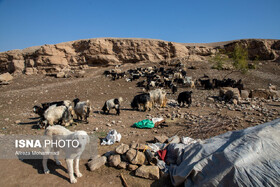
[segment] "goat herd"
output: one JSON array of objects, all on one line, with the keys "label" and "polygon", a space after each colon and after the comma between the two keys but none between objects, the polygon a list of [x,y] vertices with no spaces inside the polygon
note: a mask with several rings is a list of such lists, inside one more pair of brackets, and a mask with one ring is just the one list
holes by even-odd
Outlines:
[{"label": "goat herd", "polygon": [[[237,81],[230,79],[225,79],[221,80],[215,79],[211,80],[207,74],[195,81],[187,75],[186,69],[182,67],[166,68],[153,66],[155,67],[129,69],[128,71],[122,71],[117,67],[109,71],[104,71],[104,75],[111,78],[113,81],[124,77],[127,82],[138,81],[136,84],[137,87],[143,87],[144,93],[139,94],[134,97],[131,103],[131,108],[141,111],[151,110],[154,106],[158,105],[161,107],[165,107],[167,103],[167,93],[165,89],[170,89],[174,95],[178,90],[178,87],[189,87],[192,89],[199,87],[206,89],[206,90],[223,87],[231,87],[238,88],[240,91],[244,88],[241,80]],[[88,118],[92,109],[92,107],[89,100],[85,101],[81,101],[77,98],[73,100],[73,107],[70,100],[43,103],[39,106],[34,106],[32,111],[40,116],[39,125],[40,128],[45,128],[49,125],[58,124],[68,126],[73,122],[73,117],[75,114],[78,120],[88,123]],[[120,106],[123,100],[122,97],[107,100],[102,108],[103,114],[108,114],[112,108],[116,110],[116,115],[120,115]],[[177,100],[180,106],[184,106],[186,104],[190,106],[192,102],[192,91],[184,91],[179,94]]]}]

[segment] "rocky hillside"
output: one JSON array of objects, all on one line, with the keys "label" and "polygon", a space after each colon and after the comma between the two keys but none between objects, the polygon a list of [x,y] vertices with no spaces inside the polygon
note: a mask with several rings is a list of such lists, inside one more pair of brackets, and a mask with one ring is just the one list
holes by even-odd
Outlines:
[{"label": "rocky hillside", "polygon": [[14,50],[0,53],[0,73],[7,72],[17,74],[48,74],[57,73],[61,71],[72,69],[84,69],[92,66],[107,65],[114,65],[126,63],[149,62],[159,62],[177,58],[178,59],[183,58],[188,61],[202,61],[216,53],[219,48],[223,48],[227,51],[232,51],[236,43],[239,43],[248,48],[249,58],[252,59],[280,61],[280,40],[272,40],[252,39],[240,40],[225,42],[206,44],[187,44],[148,39],[127,39],[105,38],[100,38],[96,39],[90,39],[61,43],[53,45],[45,45],[36,47],[32,47],[21,50]]}]

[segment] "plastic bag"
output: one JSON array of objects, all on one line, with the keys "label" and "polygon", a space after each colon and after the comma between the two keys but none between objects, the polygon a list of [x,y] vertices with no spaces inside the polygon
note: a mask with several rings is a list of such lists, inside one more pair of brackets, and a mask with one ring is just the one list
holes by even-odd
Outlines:
[{"label": "plastic bag", "polygon": [[121,134],[119,132],[118,134],[116,130],[110,130],[106,137],[105,138],[104,140],[103,138],[101,145],[111,145],[115,143],[116,142],[120,142],[121,138]]}]

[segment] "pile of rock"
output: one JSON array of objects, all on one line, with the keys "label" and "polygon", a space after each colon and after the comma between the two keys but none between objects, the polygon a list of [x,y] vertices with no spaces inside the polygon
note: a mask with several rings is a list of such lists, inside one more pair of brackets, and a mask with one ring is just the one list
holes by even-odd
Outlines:
[{"label": "pile of rock", "polygon": [[157,164],[159,157],[152,153],[160,149],[164,149],[166,145],[174,143],[182,143],[186,145],[198,142],[199,140],[195,140],[191,138],[187,137],[180,137],[176,135],[171,137],[168,137],[164,135],[154,136],[154,143],[159,143],[159,145],[153,144],[149,146],[144,144],[134,143],[129,144],[131,145],[123,144],[123,143],[116,147],[115,150],[107,152],[102,156],[96,156],[90,160],[87,164],[90,170],[93,171],[99,168],[107,163],[107,166],[112,167],[119,169],[126,169],[130,171],[134,171],[136,176],[145,178],[150,179],[159,179],[161,174],[159,167],[155,164]]},{"label": "pile of rock", "polygon": [[132,143],[130,146],[126,144],[121,144],[113,151],[108,152],[103,155],[102,157],[98,156],[88,162],[88,166],[90,169],[92,171],[100,167],[106,163],[107,161],[108,166],[117,168],[118,169],[126,169],[130,171],[135,171],[135,175],[141,177],[149,179],[159,179],[160,177],[160,172],[159,167],[148,161],[150,159],[146,155],[148,154],[144,154],[151,148],[146,145],[142,144]]},{"label": "pile of rock", "polygon": [[159,179],[160,176],[158,167],[149,162],[146,156],[145,151],[151,149],[146,145],[142,144],[132,143],[130,146],[126,144],[122,144],[120,145],[113,151],[106,153],[105,156],[107,156],[108,165],[112,167],[115,167],[119,169],[126,169],[131,171],[135,171],[135,175],[137,176],[146,178],[151,179]]}]

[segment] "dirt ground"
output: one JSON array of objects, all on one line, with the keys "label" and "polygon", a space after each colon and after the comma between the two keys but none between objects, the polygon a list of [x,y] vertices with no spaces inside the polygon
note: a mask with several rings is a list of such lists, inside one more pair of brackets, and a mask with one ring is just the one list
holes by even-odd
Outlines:
[{"label": "dirt ground", "polygon": [[[105,136],[110,129],[116,129],[122,136],[121,143],[129,144],[133,142],[145,143],[154,139],[156,135],[165,135],[169,137],[174,135],[187,136],[196,139],[206,139],[229,131],[242,129],[275,119],[280,117],[280,100],[250,100],[250,104],[245,104],[237,106],[216,101],[207,100],[207,96],[218,96],[219,90],[204,90],[199,88],[193,89],[193,102],[190,108],[169,105],[165,108],[142,112],[131,110],[130,103],[135,95],[142,92],[142,88],[136,87],[136,82],[127,82],[123,79],[113,81],[109,78],[104,77],[103,72],[113,67],[93,67],[87,70],[84,78],[72,78],[62,79],[41,75],[21,75],[15,78],[11,84],[0,87],[0,134],[22,134],[43,135],[44,129],[35,129],[39,117],[32,112],[32,106],[45,102],[64,100],[73,100],[76,96],[83,100],[89,99],[93,106],[93,111],[90,115],[89,124],[78,123],[69,127],[70,131],[79,130],[84,130],[101,138]],[[48,164],[51,171],[48,175],[43,173],[41,160],[0,160],[0,186],[100,186],[123,186],[119,176],[122,172],[129,186],[171,186],[169,178],[163,178],[157,181],[135,177],[132,172],[117,169],[110,167],[104,166],[91,173],[86,166],[87,159],[80,162],[80,170],[84,177],[78,178],[78,184],[70,184],[66,168],[66,163],[62,160],[62,166],[56,166],[54,160],[49,160]],[[256,70],[252,70],[247,74],[233,73],[229,77],[237,80],[242,78],[246,89],[267,88],[270,82],[280,88],[280,64],[272,62],[262,62]],[[138,129],[130,127],[133,123],[147,118],[148,114],[154,117],[180,113],[182,117],[174,118],[166,118],[166,123],[168,127],[148,129]],[[189,67],[194,66],[198,69],[191,69],[187,70],[188,75],[196,79],[206,74],[213,78],[221,78],[229,72],[210,69],[211,65],[205,62],[185,64]],[[120,116],[116,116],[113,110],[110,115],[105,115],[100,112],[105,100],[122,96],[124,100]],[[99,155],[109,151],[114,150],[120,143],[109,146],[98,146]],[[136,67],[146,67],[160,64],[127,64],[121,67],[125,70]],[[166,98],[176,100],[179,92],[191,89],[189,88],[179,88],[178,93],[174,94],[168,94]]]}]

